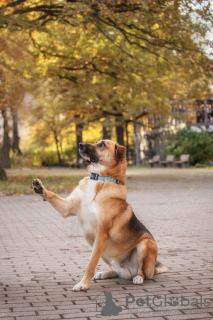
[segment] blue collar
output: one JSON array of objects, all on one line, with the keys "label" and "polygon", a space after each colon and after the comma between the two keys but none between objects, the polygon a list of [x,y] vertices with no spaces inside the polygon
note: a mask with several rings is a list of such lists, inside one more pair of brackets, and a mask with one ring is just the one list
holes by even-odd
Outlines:
[{"label": "blue collar", "polygon": [[102,176],[96,173],[90,173],[90,179],[98,181],[106,182],[107,181],[118,184],[123,184],[122,182],[115,178],[106,176]]}]

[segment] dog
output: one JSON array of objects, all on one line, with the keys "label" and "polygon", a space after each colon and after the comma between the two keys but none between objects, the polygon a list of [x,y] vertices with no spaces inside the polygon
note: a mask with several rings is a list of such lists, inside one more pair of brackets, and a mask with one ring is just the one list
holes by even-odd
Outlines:
[{"label": "dog", "polygon": [[[127,167],[126,154],[126,148],[110,140],[102,140],[93,144],[80,142],[79,147],[79,151],[81,156],[90,163],[89,169],[90,175],[82,179],[79,184],[68,197],[64,199],[52,192],[45,189],[42,183],[39,179],[34,179],[31,186],[34,192],[42,197],[44,201],[48,201],[64,218],[76,215],[83,230],[86,239],[92,247],[92,252],[82,280],[73,287],[72,291],[87,291],[90,285],[92,277],[95,279],[105,279],[119,276],[126,279],[132,279],[134,284],[142,284],[145,278],[150,279],[156,274],[166,272],[167,268],[157,261],[157,245],[151,233],[138,219],[133,212],[131,205],[126,202],[127,193],[125,182],[125,176]],[[106,272],[97,272],[95,275],[95,269],[101,257],[109,266],[110,270]]]}]

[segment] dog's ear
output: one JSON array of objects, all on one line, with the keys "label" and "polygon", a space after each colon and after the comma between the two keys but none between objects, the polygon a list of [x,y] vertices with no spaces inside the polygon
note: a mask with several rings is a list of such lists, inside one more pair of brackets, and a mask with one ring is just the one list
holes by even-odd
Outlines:
[{"label": "dog's ear", "polygon": [[126,160],[126,148],[124,146],[120,145],[117,143],[116,142],[115,149],[115,155],[117,160],[120,161]]}]

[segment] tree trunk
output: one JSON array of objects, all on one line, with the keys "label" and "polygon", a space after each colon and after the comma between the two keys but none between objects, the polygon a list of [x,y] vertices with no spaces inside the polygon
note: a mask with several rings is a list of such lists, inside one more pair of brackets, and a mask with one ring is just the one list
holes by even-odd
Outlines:
[{"label": "tree trunk", "polygon": [[64,155],[62,145],[62,139],[60,139],[59,143],[58,141],[60,148],[61,160],[63,164],[64,162]]},{"label": "tree trunk", "polygon": [[82,142],[83,139],[82,138],[83,125],[81,124],[76,124],[76,143],[77,151],[76,155],[78,160],[80,160],[81,157],[78,150],[79,150],[79,143]]},{"label": "tree trunk", "polygon": [[11,112],[13,121],[13,141],[12,148],[13,150],[17,150],[18,154],[19,155],[23,154],[22,153],[19,147],[19,141],[18,130],[17,113],[17,109],[15,108],[11,108]]},{"label": "tree trunk", "polygon": [[208,101],[204,100],[204,122],[206,126],[208,121],[208,119],[207,106],[207,102]]},{"label": "tree trunk", "polygon": [[105,126],[103,126],[103,139],[111,139],[111,133],[107,127]]},{"label": "tree trunk", "polygon": [[6,181],[7,180],[7,176],[5,171],[1,165],[0,163],[0,180],[2,181]]},{"label": "tree trunk", "polygon": [[120,145],[124,145],[124,129],[122,125],[118,125],[117,127],[116,125],[116,129],[117,141]]},{"label": "tree trunk", "polygon": [[1,149],[0,158],[0,164],[1,164],[3,168],[10,168],[10,160],[9,155],[11,146],[10,142],[9,133],[10,128],[9,127],[6,112],[6,110],[2,110],[2,116],[4,121],[3,130],[4,130],[3,145]]},{"label": "tree trunk", "polygon": [[126,149],[127,159],[128,161],[129,153],[129,134],[128,127],[128,123],[129,122],[125,121],[125,125],[126,137]]},{"label": "tree trunk", "polygon": [[57,152],[60,166],[61,164],[62,166],[62,160],[59,148],[59,143],[58,139],[57,134],[58,133],[54,132],[55,144],[56,144]]},{"label": "tree trunk", "polygon": [[140,166],[140,147],[138,139],[137,130],[137,126],[135,116],[133,118],[134,131],[135,141],[135,147],[136,161],[136,165],[139,166]]},{"label": "tree trunk", "polygon": [[107,115],[107,114],[104,110],[103,114],[103,118],[104,116],[105,120],[102,127],[103,129],[102,134],[103,132],[103,139],[111,139],[111,131],[109,127],[108,129],[107,123],[109,123],[109,115]]}]

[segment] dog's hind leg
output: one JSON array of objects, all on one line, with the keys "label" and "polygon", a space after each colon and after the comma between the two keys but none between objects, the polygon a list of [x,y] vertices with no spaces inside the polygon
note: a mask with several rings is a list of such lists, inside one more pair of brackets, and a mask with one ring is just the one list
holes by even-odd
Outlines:
[{"label": "dog's hind leg", "polygon": [[118,276],[117,272],[116,272],[112,270],[104,272],[96,272],[96,273],[93,279],[96,280],[100,279],[104,279],[113,278]]},{"label": "dog's hind leg", "polygon": [[107,258],[102,255],[102,257],[101,257],[105,263],[109,266],[111,270],[104,272],[96,272],[93,278],[94,280],[103,279],[113,278],[118,276],[118,273],[117,272],[112,270],[111,267],[110,262]]},{"label": "dog's hind leg", "polygon": [[139,263],[137,275],[133,278],[133,283],[136,284],[142,284],[145,278],[150,280],[153,276],[155,272],[155,266],[157,255],[157,246],[154,240],[150,239],[143,239],[137,246],[138,263]]},{"label": "dog's hind leg", "polygon": [[143,262],[145,254],[145,247],[143,242],[142,242],[137,245],[137,251],[138,265],[138,269],[137,274],[133,279],[133,283],[136,284],[142,284],[144,280],[145,276],[143,272]]}]

